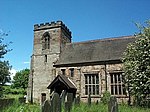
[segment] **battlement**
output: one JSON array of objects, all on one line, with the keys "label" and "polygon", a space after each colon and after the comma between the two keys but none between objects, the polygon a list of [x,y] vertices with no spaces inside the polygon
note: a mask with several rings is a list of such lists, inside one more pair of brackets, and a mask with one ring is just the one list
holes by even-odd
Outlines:
[{"label": "battlement", "polygon": [[48,23],[50,22],[46,23],[36,24],[34,26],[34,31],[46,29],[57,28],[57,27],[61,27],[65,30],[70,34],[71,34],[71,32],[67,27],[62,21],[56,21],[58,22],[53,21],[52,22]]}]

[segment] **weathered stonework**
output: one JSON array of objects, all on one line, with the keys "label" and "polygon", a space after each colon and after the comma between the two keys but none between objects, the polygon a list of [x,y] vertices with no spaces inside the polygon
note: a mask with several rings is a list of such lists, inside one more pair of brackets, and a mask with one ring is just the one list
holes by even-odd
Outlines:
[{"label": "weathered stonework", "polygon": [[[31,58],[31,70],[29,78],[28,95],[28,101],[41,103],[45,98],[49,100],[50,92],[47,88],[48,86],[54,79],[57,75],[62,74],[63,70],[65,70],[65,75],[70,78],[75,85],[77,89],[76,96],[80,96],[82,101],[87,102],[88,94],[91,94],[91,100],[95,102],[100,101],[102,96],[105,91],[108,91],[118,98],[118,101],[122,102],[128,99],[127,95],[123,93],[121,74],[117,73],[123,73],[122,66],[120,59],[122,53],[125,49],[128,43],[134,41],[133,37],[127,37],[129,36],[118,38],[100,40],[96,40],[85,42],[75,43],[71,43],[71,33],[67,27],[60,21],[56,21],[58,22],[54,22],[37,25],[34,25],[34,41],[33,54]],[[119,82],[119,85],[114,84]],[[92,91],[92,95],[90,92],[88,91]],[[116,76],[113,74],[116,73]],[[45,43],[42,42],[45,41]]]},{"label": "weathered stonework", "polygon": [[[61,52],[66,43],[70,43],[71,41],[71,33],[65,25],[60,21],[57,22],[53,22],[44,24],[36,25],[34,27],[34,41],[33,54],[31,58],[31,71],[29,80],[28,95],[29,101],[38,102],[40,102],[42,97],[42,93],[46,94],[46,98],[49,99],[49,90],[46,88],[55,77],[55,68],[53,67],[54,63],[58,60],[60,52]],[[42,49],[42,39],[45,32],[46,32],[49,34],[50,38],[49,45],[50,45],[49,49]]]},{"label": "weathered stonework", "polygon": [[[109,64],[105,65],[97,65],[85,66],[75,67],[77,66],[56,68],[56,74],[60,74],[61,73],[61,69],[65,69],[66,71],[66,76],[70,78],[73,81],[77,88],[77,97],[78,95],[80,96],[82,101],[85,102],[87,102],[87,99],[88,95],[85,95],[85,79],[84,75],[87,74],[98,74],[99,76],[99,81],[100,79],[99,86],[100,84],[99,89],[99,93],[101,94],[97,95],[92,96],[91,94],[92,100],[93,102],[100,101],[100,99],[102,96],[102,95],[106,90],[111,91],[110,88],[110,74],[108,73],[116,71],[122,71],[122,64]],[[70,71],[69,73],[70,68],[74,68],[74,77],[71,77],[70,75]],[[122,98],[123,101],[125,101],[124,99],[126,98]],[[106,87],[106,82],[107,84],[107,90]],[[104,76],[107,75],[107,77]],[[107,79],[107,83],[106,81]],[[123,97],[125,97],[124,95]]]}]

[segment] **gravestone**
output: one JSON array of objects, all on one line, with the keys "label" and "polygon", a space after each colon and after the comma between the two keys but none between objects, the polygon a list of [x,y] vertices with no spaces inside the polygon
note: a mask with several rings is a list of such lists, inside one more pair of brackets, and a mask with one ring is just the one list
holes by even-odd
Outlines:
[{"label": "gravestone", "polygon": [[118,112],[118,105],[117,100],[115,96],[111,96],[110,99],[110,101],[108,103],[108,112]]},{"label": "gravestone", "polygon": [[63,90],[60,96],[61,102],[63,104],[64,104],[66,95],[66,90]]},{"label": "gravestone", "polygon": [[88,98],[88,105],[91,106],[91,95],[89,93]]},{"label": "gravestone", "polygon": [[65,102],[65,112],[71,112],[71,110],[72,104],[71,106],[70,102]]},{"label": "gravestone", "polygon": [[97,106],[99,102],[99,101],[97,99],[96,104]]},{"label": "gravestone", "polygon": [[51,112],[50,109],[51,111],[50,102],[51,101],[46,100],[43,102],[42,108],[42,112]]},{"label": "gravestone", "polygon": [[80,96],[77,96],[75,99],[75,103],[76,105],[80,105]]},{"label": "gravestone", "polygon": [[73,93],[67,93],[67,102],[65,102],[65,112],[71,112],[72,105],[73,101]]},{"label": "gravestone", "polygon": [[73,93],[67,93],[67,101],[73,103],[74,98],[73,97]]},{"label": "gravestone", "polygon": [[61,112],[61,103],[60,98],[58,93],[54,93],[52,97],[51,104],[51,108],[52,112]]}]

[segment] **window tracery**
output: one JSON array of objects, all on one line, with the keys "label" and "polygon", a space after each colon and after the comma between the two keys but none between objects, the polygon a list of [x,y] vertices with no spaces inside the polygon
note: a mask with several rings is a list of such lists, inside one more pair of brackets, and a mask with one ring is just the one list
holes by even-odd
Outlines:
[{"label": "window tracery", "polygon": [[50,36],[48,32],[47,32],[43,34],[42,41],[42,50],[49,49],[50,49]]}]

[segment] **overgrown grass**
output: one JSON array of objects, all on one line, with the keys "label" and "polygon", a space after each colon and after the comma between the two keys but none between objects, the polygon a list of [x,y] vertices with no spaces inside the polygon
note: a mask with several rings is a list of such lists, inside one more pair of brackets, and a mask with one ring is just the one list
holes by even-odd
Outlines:
[{"label": "overgrown grass", "polygon": [[[91,103],[93,104],[90,106],[88,104],[82,103],[82,104],[74,106],[73,107],[71,112],[108,112],[108,106],[104,104],[100,103],[100,104]],[[126,105],[119,105],[118,109],[119,107],[119,112],[150,112],[150,109],[147,108],[135,107],[130,106]],[[65,112],[64,108],[63,111],[64,112]]]},{"label": "overgrown grass", "polygon": [[[34,104],[21,104],[16,101],[12,106],[7,107],[2,111],[0,112],[41,112],[41,108],[40,105]],[[70,112],[108,112],[108,108],[107,105],[105,105],[101,103],[96,105],[97,104],[93,103],[92,104],[90,107],[89,105],[85,103],[81,103],[80,105],[76,105],[72,107],[72,111]],[[146,108],[135,107],[131,107],[126,105],[119,105],[119,112],[150,112],[150,109]],[[63,110],[62,108],[62,112],[65,112],[64,108]]]},{"label": "overgrown grass", "polygon": [[132,106],[124,105],[119,105],[119,112],[150,112],[150,108],[144,108]]},{"label": "overgrown grass", "polygon": [[[84,103],[82,103],[82,104],[74,106],[73,107],[71,112],[107,112],[108,111],[107,106],[103,104],[100,104],[96,105],[95,103],[91,103],[93,104],[89,106],[88,104]],[[64,112],[65,112],[65,111],[64,110]]]},{"label": "overgrown grass", "polygon": [[5,108],[1,111],[0,112],[41,112],[40,105],[34,104],[22,104],[24,103],[21,104],[17,101],[16,101],[10,106]]}]

